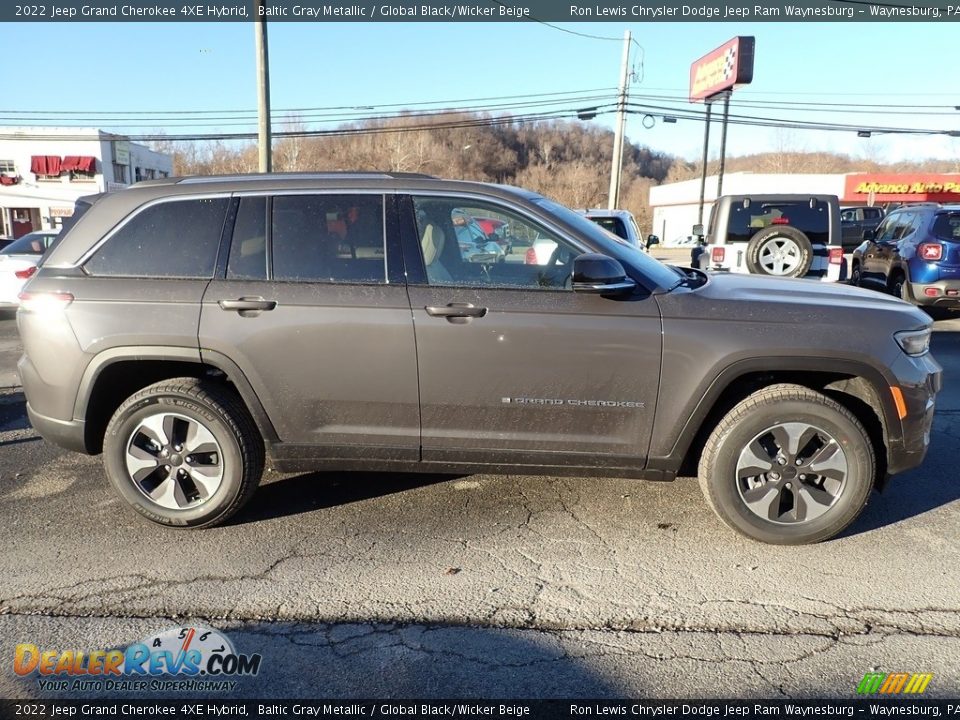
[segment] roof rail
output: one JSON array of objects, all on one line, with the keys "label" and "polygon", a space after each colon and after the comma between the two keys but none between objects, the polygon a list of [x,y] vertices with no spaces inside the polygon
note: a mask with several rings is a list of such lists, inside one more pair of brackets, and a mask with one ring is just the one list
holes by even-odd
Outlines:
[{"label": "roof rail", "polygon": [[363,172],[341,171],[305,173],[301,172],[283,173],[258,173],[229,175],[191,176],[177,180],[176,184],[190,184],[230,182],[259,181],[269,179],[291,180],[354,179],[404,179],[433,178],[434,176],[418,173],[390,172]]}]

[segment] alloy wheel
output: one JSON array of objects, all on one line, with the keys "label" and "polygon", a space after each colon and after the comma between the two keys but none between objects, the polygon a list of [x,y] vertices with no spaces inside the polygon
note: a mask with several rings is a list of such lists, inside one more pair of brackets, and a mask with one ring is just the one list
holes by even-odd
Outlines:
[{"label": "alloy wheel", "polygon": [[768,521],[780,524],[799,524],[811,522],[824,514],[836,503],[845,489],[848,473],[846,453],[836,439],[822,428],[803,422],[788,422],[771,426],[755,436],[740,453],[736,468],[737,489],[744,504],[754,515]]},{"label": "alloy wheel", "polygon": [[152,502],[164,508],[176,510],[197,507],[211,498],[218,490],[223,480],[223,455],[221,447],[210,430],[197,420],[178,413],[158,413],[142,419],[131,434],[126,448],[125,459],[127,472],[134,486]]}]

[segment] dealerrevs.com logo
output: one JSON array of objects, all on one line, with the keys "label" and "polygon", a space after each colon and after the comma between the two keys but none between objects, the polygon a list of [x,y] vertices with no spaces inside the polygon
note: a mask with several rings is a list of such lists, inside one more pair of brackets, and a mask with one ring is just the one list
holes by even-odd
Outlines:
[{"label": "dealerrevs.com logo", "polygon": [[186,691],[232,691],[237,685],[236,678],[258,675],[262,659],[261,654],[239,654],[231,642],[222,632],[203,626],[172,627],[122,649],[80,650],[43,649],[32,643],[19,643],[14,650],[14,672],[21,677],[37,674],[39,689],[54,691],[90,691],[94,690],[141,691],[181,690]]}]

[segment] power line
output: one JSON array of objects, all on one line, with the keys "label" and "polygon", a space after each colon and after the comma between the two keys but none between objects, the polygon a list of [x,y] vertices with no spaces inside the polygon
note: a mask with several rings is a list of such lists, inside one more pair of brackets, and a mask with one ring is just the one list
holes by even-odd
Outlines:
[{"label": "power line", "polygon": [[[455,129],[477,127],[496,127],[505,125],[534,123],[550,120],[573,119],[577,117],[578,109],[569,108],[564,110],[530,114],[519,116],[508,116],[421,125],[394,125],[316,130],[281,131],[273,133],[275,138],[327,137],[384,134]],[[142,142],[161,141],[205,141],[228,140],[248,140],[257,138],[257,132],[239,132],[233,133],[184,134],[174,135],[160,133],[124,134],[120,135],[123,139]],[[89,136],[82,135],[12,134],[0,133],[0,140],[90,140]],[[597,115],[610,114],[614,110],[598,110]]]},{"label": "power line", "polygon": [[[373,115],[366,113],[301,114],[290,116],[272,114],[273,122],[280,124],[294,124],[303,122],[320,121],[328,123],[339,122],[352,122],[401,118],[425,118],[476,112],[488,112],[525,109],[551,106],[570,103],[569,98],[530,102],[503,103],[498,105],[477,106],[425,112],[384,115]],[[126,118],[73,118],[74,123],[80,120],[91,120],[99,124],[108,124],[114,128],[137,128],[154,127],[161,123],[168,127],[213,127],[244,126],[256,123],[256,115],[248,117],[240,116],[228,118],[203,117],[195,121],[188,121],[181,118],[170,119],[157,117],[131,124],[113,124],[117,121],[123,122]],[[597,95],[574,98],[578,103],[601,104],[615,101],[615,95]],[[17,118],[0,115],[0,121],[36,121],[28,118]],[[42,118],[41,123],[54,122]],[[210,120],[221,120],[217,122],[205,122]],[[57,127],[58,124],[45,126]]]},{"label": "power line", "polygon": [[[945,135],[953,137],[960,137],[960,130],[857,125],[841,123],[825,123],[769,117],[731,114],[728,119],[731,124],[792,129],[803,129],[828,131],[867,132],[880,134]],[[683,108],[630,103],[631,114],[650,115],[667,115],[674,118],[701,121],[706,121],[706,113]]]},{"label": "power line", "polygon": [[[463,103],[471,103],[565,96],[572,100],[572,96],[590,93],[616,92],[615,86],[591,89],[542,93],[527,93],[511,95],[424,101],[354,106],[333,106],[278,108],[275,112],[279,113],[290,112],[340,111],[345,110],[420,107],[431,105],[453,105]],[[108,116],[112,117],[148,115],[155,116],[160,112],[159,116],[225,114],[256,114],[256,108],[248,109],[142,111],[63,110],[65,111],[0,109],[0,113],[7,115],[18,115],[39,116],[44,115],[93,117]]]}]

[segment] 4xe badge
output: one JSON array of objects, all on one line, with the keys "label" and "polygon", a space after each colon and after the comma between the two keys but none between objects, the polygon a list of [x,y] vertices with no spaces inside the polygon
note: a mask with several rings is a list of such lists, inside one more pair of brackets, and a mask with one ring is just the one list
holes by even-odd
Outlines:
[{"label": "4xe badge", "polygon": [[[74,650],[42,649],[31,643],[17,644],[14,654],[14,672],[20,676],[38,673],[38,683],[41,690],[118,690],[123,691],[192,690],[221,691],[234,689],[237,677],[258,675],[262,659],[261,654],[238,654],[229,638],[218,630],[199,625],[167,629],[121,649],[110,649],[86,651]],[[160,680],[173,676],[175,680]]]}]

